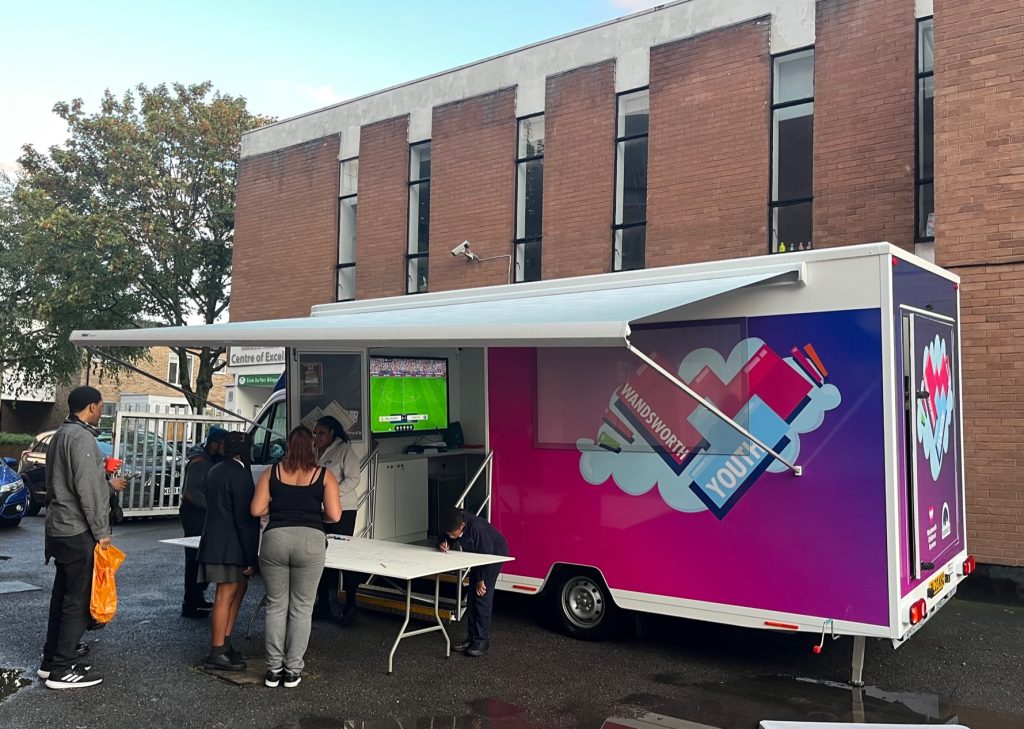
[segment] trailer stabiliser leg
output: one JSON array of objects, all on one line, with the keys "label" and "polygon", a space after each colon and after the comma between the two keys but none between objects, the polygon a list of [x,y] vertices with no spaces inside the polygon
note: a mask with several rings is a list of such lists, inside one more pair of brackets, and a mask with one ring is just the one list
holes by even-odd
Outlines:
[{"label": "trailer stabiliser leg", "polygon": [[852,672],[851,685],[855,687],[862,687],[864,684],[862,676],[863,672],[866,640],[864,636],[855,636],[854,639],[852,655]]}]

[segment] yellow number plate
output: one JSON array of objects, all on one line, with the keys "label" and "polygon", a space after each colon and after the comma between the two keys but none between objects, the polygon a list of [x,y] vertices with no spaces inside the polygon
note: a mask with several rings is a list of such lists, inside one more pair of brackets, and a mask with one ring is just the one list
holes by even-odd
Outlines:
[{"label": "yellow number plate", "polygon": [[944,574],[940,574],[929,582],[929,588],[932,595],[933,596],[939,593],[944,587],[946,583],[945,576]]}]

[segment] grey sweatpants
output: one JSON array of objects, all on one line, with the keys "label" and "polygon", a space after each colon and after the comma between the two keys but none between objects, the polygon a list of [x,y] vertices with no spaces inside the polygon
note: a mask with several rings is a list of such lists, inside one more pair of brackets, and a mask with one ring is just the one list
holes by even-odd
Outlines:
[{"label": "grey sweatpants", "polygon": [[267,598],[265,636],[267,665],[269,670],[276,671],[286,668],[293,672],[300,672],[304,667],[304,657],[310,635],[312,611],[318,584],[325,564],[326,544],[325,533],[312,527],[275,527],[264,532],[260,552],[260,566],[265,585]]}]

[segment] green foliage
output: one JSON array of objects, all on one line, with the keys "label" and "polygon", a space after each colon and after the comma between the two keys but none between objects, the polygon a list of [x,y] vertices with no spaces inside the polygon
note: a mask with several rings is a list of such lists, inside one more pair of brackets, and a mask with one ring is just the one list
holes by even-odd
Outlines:
[{"label": "green foliage", "polygon": [[29,434],[0,432],[0,446],[27,446],[31,444],[33,440],[33,436]]},{"label": "green foliage", "polygon": [[[81,99],[56,104],[53,111],[69,125],[66,144],[43,153],[27,145],[19,162],[25,174],[0,192],[0,369],[16,365],[26,384],[66,383],[84,364],[85,356],[67,341],[75,329],[121,329],[158,324],[213,323],[229,306],[236,180],[241,134],[273,120],[248,113],[244,99],[213,92],[209,83],[148,87],[141,85],[119,97],[105,92],[98,112],[88,114]],[[199,353],[196,395],[207,396],[222,349],[204,349]],[[182,376],[183,389],[191,393],[190,378]],[[134,359],[141,354],[123,351],[116,354]],[[177,352],[182,363],[189,361],[184,350]]]}]

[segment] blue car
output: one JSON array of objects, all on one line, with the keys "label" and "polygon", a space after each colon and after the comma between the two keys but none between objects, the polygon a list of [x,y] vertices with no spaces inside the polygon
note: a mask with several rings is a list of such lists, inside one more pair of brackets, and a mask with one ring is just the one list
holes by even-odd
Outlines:
[{"label": "blue car", "polygon": [[1,459],[0,464],[0,526],[17,526],[28,512],[30,500],[28,487],[24,483],[20,476],[10,466],[6,459]]}]

